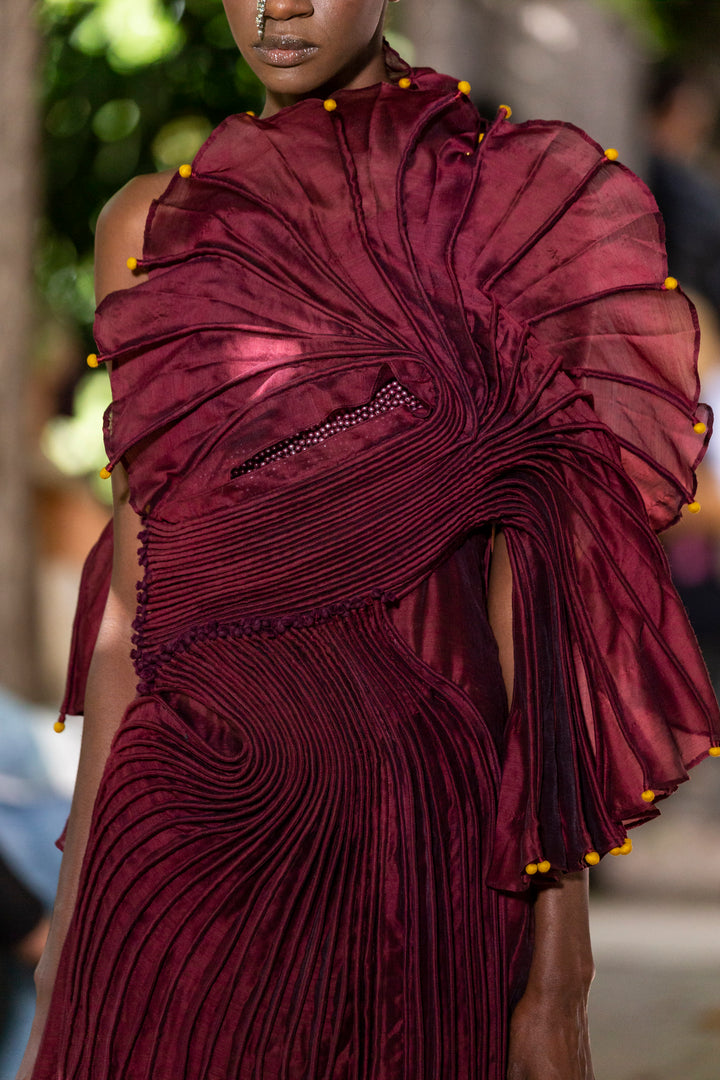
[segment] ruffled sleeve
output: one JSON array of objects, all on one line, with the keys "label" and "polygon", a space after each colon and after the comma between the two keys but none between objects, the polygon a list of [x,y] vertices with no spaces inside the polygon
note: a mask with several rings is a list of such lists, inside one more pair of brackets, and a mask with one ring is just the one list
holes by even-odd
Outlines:
[{"label": "ruffled sleeve", "polygon": [[109,592],[113,551],[113,522],[109,519],[97,541],[86,557],[81,577],[72,633],[69,659],[64,696],[60,712],[61,721],[68,715],[83,715],[88,672]]},{"label": "ruffled sleeve", "polygon": [[657,814],[655,803],[675,790],[690,768],[720,743],[718,709],[697,644],[669,575],[668,563],[655,532],[677,521],[684,505],[695,511],[695,468],[705,451],[713,420],[709,408],[698,403],[698,324],[693,307],[668,273],[660,214],[646,185],[582,132],[567,124],[538,122],[514,126],[500,118],[484,140],[478,180],[457,245],[455,267],[478,348],[485,353],[488,387],[480,452],[487,464],[483,508],[505,530],[513,572],[514,695],[506,732],[491,884],[502,889],[524,888],[535,874],[566,872],[592,865],[607,852],[627,852],[626,829]]}]

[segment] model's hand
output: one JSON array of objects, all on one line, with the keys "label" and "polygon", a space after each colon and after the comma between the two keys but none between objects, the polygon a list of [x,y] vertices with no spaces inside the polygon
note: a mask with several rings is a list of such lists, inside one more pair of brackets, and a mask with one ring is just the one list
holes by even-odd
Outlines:
[{"label": "model's hand", "polygon": [[594,1076],[591,1060],[587,1016],[587,994],[580,992],[574,995],[559,997],[549,994],[528,990],[516,1007],[511,1020],[507,1080],[593,1080]]}]

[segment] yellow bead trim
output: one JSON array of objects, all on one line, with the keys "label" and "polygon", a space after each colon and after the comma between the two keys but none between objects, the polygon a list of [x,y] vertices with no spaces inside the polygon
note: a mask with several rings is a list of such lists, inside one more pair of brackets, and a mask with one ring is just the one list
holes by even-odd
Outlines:
[{"label": "yellow bead trim", "polygon": [[693,430],[698,434],[704,434],[707,430],[707,425],[703,422],[698,422],[694,425]]},{"label": "yellow bead trim", "polygon": [[698,501],[694,501],[688,504],[688,511],[694,514],[699,513],[701,509],[701,505]]},{"label": "yellow bead trim", "polygon": [[671,276],[670,276],[665,279],[663,287],[667,290],[676,290],[679,284],[677,279]]},{"label": "yellow bead trim", "polygon": [[468,95],[471,93],[471,84],[465,80],[460,80],[457,85],[458,90],[461,94]]},{"label": "yellow bead trim", "polygon": [[111,474],[111,470],[106,467],[104,467],[100,470],[99,475],[101,479],[106,480],[110,478]]},{"label": "yellow bead trim", "polygon": [[625,842],[620,846],[620,851],[622,855],[627,855],[631,853],[633,849],[633,845],[631,839],[626,837]]},{"label": "yellow bead trim", "polygon": [[245,114],[251,117],[256,117],[256,115],[255,111],[251,110],[247,110]]},{"label": "yellow bead trim", "polygon": [[485,133],[481,132],[478,137],[478,144],[482,143],[485,137]]},{"label": "yellow bead trim", "polygon": [[538,871],[538,864],[534,863],[528,863],[525,868],[525,873],[531,876],[535,875]]},{"label": "yellow bead trim", "polygon": [[584,857],[585,861],[589,866],[593,866],[597,865],[600,861],[600,856],[598,852],[594,851],[589,851]]},{"label": "yellow bead trim", "polygon": [[510,119],[513,114],[512,109],[509,105],[505,104],[500,104],[499,109],[505,110],[505,119]]},{"label": "yellow bead trim", "polygon": [[126,264],[127,268],[131,271],[135,271],[138,266],[138,261],[136,257],[131,257],[127,259]]},{"label": "yellow bead trim", "polygon": [[538,872],[543,874],[549,872],[551,868],[551,863],[547,860],[543,860],[537,864]]},{"label": "yellow bead trim", "polygon": [[178,172],[181,177],[186,179],[192,176],[192,166],[189,164],[184,164],[179,167]]},{"label": "yellow bead trim", "polygon": [[327,112],[331,112],[337,110],[337,103],[335,99],[329,98],[323,102],[324,107]]},{"label": "yellow bead trim", "polygon": [[720,756],[720,746],[712,746],[709,750],[709,755],[716,758]]},{"label": "yellow bead trim", "polygon": [[622,849],[620,846],[616,846],[610,850],[610,854],[613,856],[619,856],[623,854]]},{"label": "yellow bead trim", "polygon": [[618,160],[619,156],[619,151],[615,148],[607,148],[604,152],[606,159],[610,161],[614,161]]},{"label": "yellow bead trim", "polygon": [[87,356],[86,361],[87,365],[91,368],[97,368],[99,364],[99,360],[97,354],[92,353]]},{"label": "yellow bead trim", "polygon": [[55,732],[60,733],[65,730],[65,724],[63,721],[59,720],[54,723],[53,727]]},{"label": "yellow bead trim", "polygon": [[404,89],[409,89],[412,84],[412,80],[408,77],[404,77],[399,80],[398,84],[399,88]]},{"label": "yellow bead trim", "polygon": [[655,798],[655,792],[649,789],[642,792],[641,796],[642,800],[648,803],[652,803]]}]

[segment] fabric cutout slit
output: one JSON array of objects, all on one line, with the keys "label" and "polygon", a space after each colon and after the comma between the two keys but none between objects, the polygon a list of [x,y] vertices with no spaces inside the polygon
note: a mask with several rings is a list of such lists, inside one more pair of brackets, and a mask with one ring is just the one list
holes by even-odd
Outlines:
[{"label": "fabric cutout slit", "polygon": [[429,407],[396,379],[392,378],[382,385],[366,403],[334,410],[321,422],[311,427],[303,429],[288,437],[266,447],[232,469],[231,474],[233,479],[273,462],[296,454],[308,449],[349,428],[372,419],[381,414],[400,407],[408,409],[411,413],[426,415]]}]

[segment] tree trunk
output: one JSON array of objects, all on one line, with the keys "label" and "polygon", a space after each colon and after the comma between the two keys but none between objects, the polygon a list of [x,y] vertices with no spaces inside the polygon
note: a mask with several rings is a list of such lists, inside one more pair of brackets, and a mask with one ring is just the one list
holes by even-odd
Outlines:
[{"label": "tree trunk", "polygon": [[30,362],[31,278],[32,231],[36,200],[37,150],[36,141],[35,80],[37,60],[37,40],[32,14],[32,0],[2,0],[0,7],[0,229],[0,683],[13,690],[31,697],[33,688],[33,545],[30,521],[29,453],[27,443],[25,376]]}]

